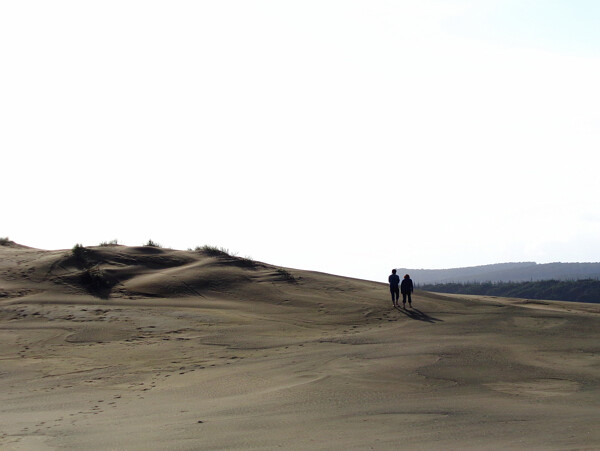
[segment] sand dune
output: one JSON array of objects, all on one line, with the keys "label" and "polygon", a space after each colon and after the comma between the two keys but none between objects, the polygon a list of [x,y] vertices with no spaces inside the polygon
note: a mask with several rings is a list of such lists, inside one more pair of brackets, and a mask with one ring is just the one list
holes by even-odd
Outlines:
[{"label": "sand dune", "polygon": [[413,311],[393,310],[384,284],[274,266],[231,257],[156,248],[118,246],[91,248],[77,258],[69,251],[45,251],[13,245],[0,247],[0,449],[7,450],[97,449],[102,450],[295,449],[413,449],[419,450],[520,449],[600,449],[600,305],[416,293]]}]

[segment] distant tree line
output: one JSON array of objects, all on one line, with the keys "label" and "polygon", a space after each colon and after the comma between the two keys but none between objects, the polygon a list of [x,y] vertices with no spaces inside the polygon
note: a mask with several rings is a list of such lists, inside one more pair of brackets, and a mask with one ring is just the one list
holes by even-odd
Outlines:
[{"label": "distant tree line", "polygon": [[398,273],[409,274],[414,281],[430,284],[486,282],[523,282],[553,280],[567,280],[600,279],[600,262],[592,263],[550,263],[538,264],[534,262],[513,262],[460,268],[438,269],[418,269],[396,268]]},{"label": "distant tree line", "polygon": [[594,279],[582,279],[580,280],[548,280],[524,282],[482,282],[460,283],[423,284],[416,286],[420,289],[427,291],[446,293],[482,295],[535,299],[554,300],[580,302],[600,303],[600,280]]}]

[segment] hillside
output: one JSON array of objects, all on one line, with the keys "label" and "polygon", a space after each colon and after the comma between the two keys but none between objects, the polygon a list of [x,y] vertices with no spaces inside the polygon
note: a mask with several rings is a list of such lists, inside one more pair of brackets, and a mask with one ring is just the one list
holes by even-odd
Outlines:
[{"label": "hillside", "polygon": [[600,278],[600,263],[558,263],[538,264],[534,262],[523,262],[521,263],[504,263],[469,267],[445,269],[420,269],[398,268],[398,272],[403,274],[408,273],[416,284],[489,282],[521,282],[545,280],[563,280],[596,279]]},{"label": "hillside", "polygon": [[546,300],[556,300],[572,302],[583,302],[600,303],[600,280],[594,279],[579,279],[581,280],[567,281],[549,280],[530,282],[494,282],[425,284],[421,285],[422,289],[435,292],[463,294],[473,294],[489,296],[516,297],[520,298]]},{"label": "hillside", "polygon": [[76,450],[321,449],[359,450],[596,449],[600,447],[599,415],[600,387],[600,305],[415,292],[412,310],[392,309],[388,287],[384,284],[288,268],[236,258],[213,250],[181,251],[149,247],[114,246],[48,251],[12,245],[0,247],[0,448],[4,450]]}]

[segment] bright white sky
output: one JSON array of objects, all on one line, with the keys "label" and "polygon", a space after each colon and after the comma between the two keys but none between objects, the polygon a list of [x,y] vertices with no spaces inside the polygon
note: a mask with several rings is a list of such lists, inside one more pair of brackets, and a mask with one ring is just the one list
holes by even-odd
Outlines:
[{"label": "bright white sky", "polygon": [[1,1],[0,6],[0,187],[2,195],[0,234],[20,243],[46,249],[70,248],[76,243],[92,245],[117,238],[121,244],[141,245],[150,239],[179,250],[209,243],[272,264],[385,281],[392,267],[443,268],[513,261],[600,261],[600,179],[598,169],[600,142],[600,2],[593,0],[374,0],[54,1]]}]

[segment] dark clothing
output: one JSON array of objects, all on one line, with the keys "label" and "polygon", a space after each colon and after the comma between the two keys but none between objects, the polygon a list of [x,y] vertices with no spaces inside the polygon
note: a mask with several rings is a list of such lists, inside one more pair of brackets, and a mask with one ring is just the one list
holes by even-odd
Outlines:
[{"label": "dark clothing", "polygon": [[412,304],[411,294],[413,291],[413,283],[411,279],[409,278],[404,278],[402,281],[400,288],[402,295],[403,299],[403,303],[406,303],[408,297],[408,301],[411,306],[411,302]]},{"label": "dark clothing", "polygon": [[392,298],[394,305],[399,301],[400,291],[399,293],[399,288],[397,285],[394,287],[390,286],[390,290]]},{"label": "dark clothing", "polygon": [[390,290],[392,298],[392,301],[394,305],[395,306],[399,300],[400,293],[399,290],[400,277],[396,274],[391,274],[388,279],[390,286]]},{"label": "dark clothing", "polygon": [[413,292],[413,283],[411,279],[410,278],[406,278],[402,280],[400,287],[400,289],[402,294],[409,294]]}]

